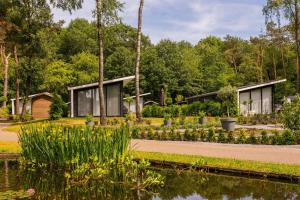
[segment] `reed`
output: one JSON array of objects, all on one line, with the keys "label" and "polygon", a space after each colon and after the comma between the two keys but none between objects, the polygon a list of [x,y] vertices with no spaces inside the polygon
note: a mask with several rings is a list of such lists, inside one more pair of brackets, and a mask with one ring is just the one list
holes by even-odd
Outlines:
[{"label": "reed", "polygon": [[130,138],[130,132],[128,127],[124,126],[117,128],[92,128],[88,126],[75,126],[61,125],[49,123],[29,125],[21,127],[21,130],[19,134],[19,141],[22,149],[21,154],[23,158],[26,162],[41,164],[46,164],[52,166],[77,166],[86,163],[102,163],[124,159],[128,149]]}]

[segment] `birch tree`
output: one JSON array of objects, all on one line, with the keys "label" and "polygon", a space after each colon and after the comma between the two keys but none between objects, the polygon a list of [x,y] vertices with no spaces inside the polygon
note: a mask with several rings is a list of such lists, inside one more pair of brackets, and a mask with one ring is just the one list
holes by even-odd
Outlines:
[{"label": "birch tree", "polygon": [[136,117],[138,122],[140,122],[142,121],[142,117],[140,107],[140,90],[139,81],[140,77],[139,76],[140,72],[140,68],[141,50],[141,36],[142,22],[143,10],[144,4],[144,0],[140,0],[140,3],[138,15],[138,27],[137,34],[136,51],[136,55],[135,74],[135,83],[136,101]]}]

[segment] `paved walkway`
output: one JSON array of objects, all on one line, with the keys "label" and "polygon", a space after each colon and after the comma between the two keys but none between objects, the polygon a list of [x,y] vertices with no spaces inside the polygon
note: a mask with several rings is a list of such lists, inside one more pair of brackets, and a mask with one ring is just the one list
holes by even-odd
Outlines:
[{"label": "paved walkway", "polygon": [[216,143],[189,142],[165,141],[140,140],[132,140],[131,146],[134,150],[152,152],[172,153],[176,154],[197,155],[212,157],[226,158],[230,158],[240,160],[252,160],[256,161],[277,163],[294,164],[300,164],[300,145],[286,146],[279,146],[257,145],[216,144]]},{"label": "paved walkway", "polygon": [[17,142],[18,140],[18,138],[17,133],[5,131],[3,131],[3,128],[5,128],[11,125],[7,123],[0,123],[0,141],[8,141]]},{"label": "paved walkway", "polygon": [[267,125],[236,125],[236,128],[254,129],[267,130],[284,130],[282,126],[280,125],[269,124]]}]

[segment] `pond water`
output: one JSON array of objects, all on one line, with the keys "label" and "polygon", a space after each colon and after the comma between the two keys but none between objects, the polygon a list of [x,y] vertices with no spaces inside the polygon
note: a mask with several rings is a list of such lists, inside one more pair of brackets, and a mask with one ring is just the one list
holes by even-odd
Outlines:
[{"label": "pond water", "polygon": [[155,169],[166,177],[165,186],[154,191],[138,191],[127,187],[123,185],[104,184],[100,181],[91,183],[85,187],[79,186],[69,186],[65,183],[63,172],[35,171],[24,171],[20,170],[16,162],[8,162],[0,161],[0,193],[9,190],[26,190],[32,187],[36,192],[33,199],[111,199],[116,200],[121,199],[137,199],[146,200],[150,199],[157,200],[169,200],[174,199],[179,200],[186,199],[190,200],[203,199],[264,199],[273,199],[277,200],[288,199],[300,199],[300,185],[267,180],[254,179],[242,177],[202,173],[193,171],[185,171],[166,169]]}]

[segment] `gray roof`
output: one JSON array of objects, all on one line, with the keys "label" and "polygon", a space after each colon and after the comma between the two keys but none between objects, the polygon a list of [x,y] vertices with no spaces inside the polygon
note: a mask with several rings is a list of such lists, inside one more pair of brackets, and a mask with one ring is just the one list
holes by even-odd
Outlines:
[{"label": "gray roof", "polygon": [[[282,79],[282,80],[271,81],[263,83],[256,84],[252,84],[244,86],[239,87],[237,88],[237,92],[247,91],[248,90],[264,87],[268,86],[273,85],[287,81],[286,79]],[[214,91],[214,92],[207,93],[199,95],[191,96],[192,97],[187,97],[186,100],[197,98],[201,98],[210,96],[214,96],[218,94],[218,91]]]},{"label": "gray roof", "polygon": [[[116,78],[118,79],[108,80],[103,82],[104,85],[113,83],[122,82],[126,82],[134,79],[136,77],[134,76],[126,76],[128,77]],[[75,90],[87,88],[95,87],[99,85],[99,83],[97,82],[95,83],[87,84],[78,86],[70,87],[68,87],[68,90]]]},{"label": "gray roof", "polygon": [[[143,93],[145,94],[140,94],[139,97],[141,97],[151,95],[151,93]],[[132,98],[136,98],[136,96],[131,96],[123,98],[124,100],[127,99]]]}]

